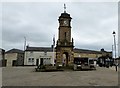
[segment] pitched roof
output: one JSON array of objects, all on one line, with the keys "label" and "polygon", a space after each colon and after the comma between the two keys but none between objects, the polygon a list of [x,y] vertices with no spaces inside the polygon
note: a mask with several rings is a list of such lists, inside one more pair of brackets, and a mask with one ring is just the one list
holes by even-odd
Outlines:
[{"label": "pitched roof", "polygon": [[101,51],[97,51],[93,50],[82,49],[74,48],[73,52],[74,51],[76,53],[86,53],[97,54],[95,53],[100,54],[101,54]]},{"label": "pitched roof", "polygon": [[47,52],[52,52],[54,50],[50,47],[27,47],[25,51],[34,51]]},{"label": "pitched roof", "polygon": [[0,52],[5,52],[5,50],[1,48],[0,47]]},{"label": "pitched roof", "polygon": [[[27,47],[25,51],[33,51],[46,52],[53,52],[53,51],[52,47]],[[91,54],[89,53],[94,54],[101,54],[103,52],[99,51],[92,50],[82,49],[75,48],[72,50],[76,53],[87,53]]]},{"label": "pitched roof", "polygon": [[7,53],[24,53],[24,51],[22,50],[16,49],[12,49],[6,52]]}]

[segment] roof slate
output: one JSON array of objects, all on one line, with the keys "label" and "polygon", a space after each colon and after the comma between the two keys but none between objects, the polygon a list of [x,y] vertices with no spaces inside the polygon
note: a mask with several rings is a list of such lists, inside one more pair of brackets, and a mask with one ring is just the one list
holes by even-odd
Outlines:
[{"label": "roof slate", "polygon": [[4,53],[24,53],[24,51],[22,50],[16,49],[12,49],[6,52]]},{"label": "roof slate", "polygon": [[50,47],[27,47],[25,51],[34,51],[47,52],[52,52],[54,50]]},{"label": "roof slate", "polygon": [[[33,51],[46,52],[52,52],[53,51],[52,47],[27,47],[25,51]],[[103,52],[99,51],[92,50],[82,49],[75,48],[72,50],[76,53],[86,53],[97,54],[95,53],[100,54]]]},{"label": "roof slate", "polygon": [[75,48],[72,50],[76,53],[86,53],[97,54],[95,53],[100,54],[103,52],[99,51],[92,50],[82,49]]}]

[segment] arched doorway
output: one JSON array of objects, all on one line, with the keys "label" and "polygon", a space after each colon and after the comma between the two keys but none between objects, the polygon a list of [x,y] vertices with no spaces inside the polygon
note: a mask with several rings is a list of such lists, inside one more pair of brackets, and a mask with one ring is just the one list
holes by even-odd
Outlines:
[{"label": "arched doorway", "polygon": [[62,58],[63,64],[63,66],[67,66],[68,64],[68,59],[69,57],[67,52],[64,52],[63,55],[63,60]]}]

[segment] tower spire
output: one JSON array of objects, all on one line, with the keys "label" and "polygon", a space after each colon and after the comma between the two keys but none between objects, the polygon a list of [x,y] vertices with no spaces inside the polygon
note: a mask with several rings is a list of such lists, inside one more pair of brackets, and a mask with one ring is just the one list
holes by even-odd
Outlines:
[{"label": "tower spire", "polygon": [[64,2],[64,13],[66,13],[66,4]]}]

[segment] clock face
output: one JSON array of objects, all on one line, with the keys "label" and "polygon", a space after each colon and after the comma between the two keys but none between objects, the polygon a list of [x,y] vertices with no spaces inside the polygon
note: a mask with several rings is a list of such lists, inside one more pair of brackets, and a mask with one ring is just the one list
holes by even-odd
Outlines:
[{"label": "clock face", "polygon": [[64,26],[68,26],[68,20],[64,20],[63,22]]}]

